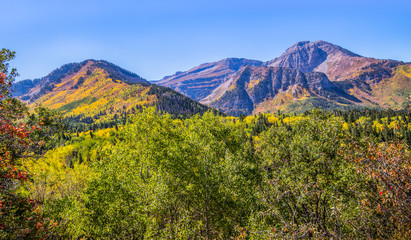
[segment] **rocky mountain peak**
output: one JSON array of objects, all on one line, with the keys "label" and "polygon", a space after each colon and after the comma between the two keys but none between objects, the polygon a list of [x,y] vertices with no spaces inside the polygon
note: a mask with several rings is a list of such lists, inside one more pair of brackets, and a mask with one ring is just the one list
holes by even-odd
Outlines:
[{"label": "rocky mountain peak", "polygon": [[270,66],[279,67],[286,67],[295,68],[299,69],[304,72],[309,72],[313,71],[323,63],[329,60],[337,58],[346,57],[362,57],[359,55],[351,52],[343,48],[325,41],[319,40],[314,42],[306,41],[299,42],[295,44],[289,48],[279,57],[267,62],[266,65]]},{"label": "rocky mountain peak", "polygon": [[297,68],[304,72],[308,72],[312,71],[319,65],[327,59],[327,53],[320,48],[314,43],[307,41],[302,41],[304,42],[299,42],[295,44],[289,48],[279,57],[267,62],[267,66],[280,67]]}]

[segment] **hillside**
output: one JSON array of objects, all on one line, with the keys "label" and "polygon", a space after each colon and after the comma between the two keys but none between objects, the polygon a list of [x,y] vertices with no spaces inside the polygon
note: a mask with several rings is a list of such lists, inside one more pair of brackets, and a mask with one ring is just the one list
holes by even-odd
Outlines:
[{"label": "hillside", "polygon": [[[403,62],[391,60],[386,60],[364,57],[331,43],[323,41],[310,42],[304,41],[295,44],[289,48],[280,56],[264,63],[256,61],[252,62],[243,61],[239,68],[231,68],[227,70],[216,80],[216,69],[221,69],[225,60],[198,66],[188,71],[179,73],[162,79],[158,84],[168,86],[201,102],[228,112],[236,112],[238,107],[243,110],[239,111],[247,114],[277,110],[296,112],[308,110],[314,107],[321,107],[327,109],[341,108],[340,109],[364,107],[401,109],[411,102],[409,92],[411,91],[410,78],[408,73],[409,65]],[[259,92],[260,96],[266,96],[265,100],[260,98],[256,101],[249,99],[249,94],[253,94],[247,86],[235,85],[235,88],[243,88],[233,99],[232,91],[226,91],[230,88],[234,89],[234,78],[242,74],[245,66],[259,66],[296,69],[305,74],[310,73],[316,76],[320,73],[324,74],[328,81],[333,83],[333,94],[313,95],[313,89],[304,85],[296,85],[298,89],[290,90],[294,87],[280,88],[284,86],[274,85],[274,89],[263,88],[264,93]],[[299,82],[296,77],[301,75],[290,76],[289,82]],[[248,71],[253,71],[260,68],[249,68]],[[259,71],[249,74],[257,76]],[[219,99],[224,96],[224,100]]]},{"label": "hillside", "polygon": [[15,91],[14,95],[29,103],[31,107],[40,104],[46,107],[60,111],[66,117],[73,121],[88,124],[92,123],[99,124],[116,121],[119,119],[125,119],[127,114],[136,111],[144,106],[150,106],[154,105],[158,107],[156,109],[178,115],[192,114],[206,111],[208,108],[168,88],[155,85],[133,73],[132,73],[106,61],[87,60],[80,63],[67,64],[55,70],[48,75],[38,80],[34,81],[27,80],[17,83],[15,89],[21,89],[26,86],[30,87],[24,91]]},{"label": "hillside", "polygon": [[406,108],[411,102],[411,64],[403,64],[389,60],[385,60],[380,62],[369,65],[354,73],[352,77],[343,81],[335,82],[335,84],[341,87],[347,92],[361,100],[362,103],[367,106],[377,106],[388,109],[389,108],[398,110]]}]

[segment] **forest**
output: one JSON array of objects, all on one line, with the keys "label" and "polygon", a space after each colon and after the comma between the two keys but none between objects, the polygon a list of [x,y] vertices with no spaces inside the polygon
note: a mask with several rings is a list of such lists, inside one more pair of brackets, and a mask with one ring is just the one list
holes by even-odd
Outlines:
[{"label": "forest", "polygon": [[411,234],[411,148],[411,108],[400,111],[366,109],[362,110],[328,111],[316,109],[300,114],[262,114],[251,116],[230,117],[212,111],[175,117],[154,106],[141,108],[114,124],[74,131],[58,113],[39,106],[30,112],[23,102],[11,97],[10,90],[15,73],[6,63],[14,56],[13,52],[1,50],[0,81],[0,239],[408,239]]}]

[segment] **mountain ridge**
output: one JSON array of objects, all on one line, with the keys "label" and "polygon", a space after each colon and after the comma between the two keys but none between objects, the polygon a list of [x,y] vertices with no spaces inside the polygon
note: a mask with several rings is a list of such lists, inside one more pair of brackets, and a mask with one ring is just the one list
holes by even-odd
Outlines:
[{"label": "mountain ridge", "polygon": [[[27,102],[31,108],[38,104],[51,109],[57,110],[64,116],[76,124],[83,123],[116,123],[121,115],[125,119],[127,115],[141,109],[146,106],[156,106],[158,111],[165,112],[178,116],[190,115],[207,111],[209,107],[203,105],[169,88],[155,85],[149,82],[136,74],[126,70],[104,60],[95,60],[89,59],[79,63],[70,63],[54,70],[51,73],[40,79],[32,81],[27,80],[16,84],[15,87],[14,96],[19,98]],[[28,85],[30,88],[23,91],[19,90]]]}]

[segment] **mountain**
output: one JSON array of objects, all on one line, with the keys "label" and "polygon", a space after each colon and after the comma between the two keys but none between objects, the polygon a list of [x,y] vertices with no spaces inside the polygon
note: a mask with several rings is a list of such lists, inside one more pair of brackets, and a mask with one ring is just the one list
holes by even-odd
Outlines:
[{"label": "mountain", "polygon": [[[314,107],[333,108],[368,107],[400,109],[411,103],[411,99],[409,94],[411,87],[411,81],[409,73],[410,64],[393,60],[384,60],[364,57],[331,43],[324,41],[309,42],[303,41],[295,44],[289,48],[280,56],[264,63],[257,61],[250,63],[244,60],[241,64],[237,64],[238,68],[228,68],[226,63],[227,59],[213,63],[203,64],[188,71],[179,73],[162,79],[158,84],[168,86],[201,102],[221,109],[226,112],[239,111],[247,114],[278,109],[286,111],[300,111]],[[302,76],[311,73],[316,76],[320,73],[326,74],[327,81],[332,82],[334,90],[332,95],[322,95],[314,94],[312,89],[303,84],[297,85],[301,91],[310,93],[303,98],[295,97],[285,97],[291,89],[273,89],[264,93],[265,99],[250,102],[247,97],[251,92],[245,85],[241,91],[243,94],[236,95],[236,99],[230,100],[227,96],[229,88],[233,89],[234,79],[244,73],[243,71],[246,66],[270,67],[286,69],[295,69],[302,72],[292,77]],[[262,68],[248,68],[250,76],[258,76]],[[219,78],[214,77],[219,71],[214,69],[224,70]],[[234,88],[242,88],[239,84]],[[297,78],[292,81],[299,82]],[[276,100],[282,96],[282,100]],[[224,101],[218,99],[224,97]],[[231,111],[229,107],[235,107]],[[265,69],[266,72],[273,71]]]},{"label": "mountain", "polygon": [[240,58],[227,58],[220,61],[216,62],[202,64],[185,72],[178,72],[174,75],[165,77],[156,83],[163,86],[169,87],[195,100],[199,101],[209,95],[213,90],[226,81],[242,67],[250,65],[255,66],[261,66],[264,62]]},{"label": "mountain", "polygon": [[156,105],[157,109],[163,111],[178,115],[193,114],[210,109],[171,89],[153,84],[137,75],[106,61],[100,60],[87,60],[80,63],[75,63],[67,64],[53,71],[45,77],[34,81],[28,80],[22,81],[15,84],[14,96],[26,101],[31,107],[40,104],[51,109],[55,109],[63,113],[65,117],[79,122],[90,123],[97,123],[111,121],[115,120],[139,109],[145,106],[149,106]]},{"label": "mountain", "polygon": [[39,79],[32,80],[28,79],[26,79],[18,82],[12,85],[12,90],[13,96],[22,96],[28,94],[31,89],[34,88]]},{"label": "mountain", "polygon": [[[90,76],[97,69],[103,70],[109,78],[123,81],[130,84],[135,83],[145,84],[149,85],[150,83],[136,74],[132,73],[113,64],[103,60],[98,61],[94,60],[87,60],[80,63],[72,63],[66,64],[40,79],[21,81],[15,84],[14,89],[15,89],[14,96],[21,97],[22,100],[29,100],[33,102],[40,97],[52,91],[57,85],[59,89],[66,89],[67,87],[78,88],[83,82],[85,77]],[[77,85],[72,85],[73,81],[70,81],[77,77],[76,82]]]},{"label": "mountain", "polygon": [[411,104],[411,64],[393,60],[386,60],[364,57],[334,44],[323,41],[310,42],[304,41],[294,44],[278,57],[266,62],[241,58],[227,58],[220,61],[202,64],[189,70],[165,77],[155,85],[137,75],[106,61],[87,60],[83,62],[67,64],[55,70],[41,79],[21,81],[14,86],[14,95],[29,103],[40,103],[50,108],[57,109],[69,116],[81,116],[98,119],[107,112],[114,116],[118,113],[122,114],[145,105],[156,105],[159,110],[175,114],[190,114],[205,111],[206,107],[194,101],[195,100],[233,115],[249,114],[279,110],[293,112],[300,112],[316,107],[328,109],[340,108],[340,109],[364,107],[402,109]]}]

